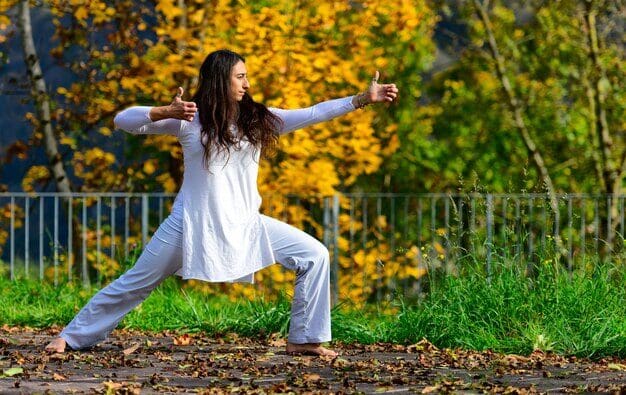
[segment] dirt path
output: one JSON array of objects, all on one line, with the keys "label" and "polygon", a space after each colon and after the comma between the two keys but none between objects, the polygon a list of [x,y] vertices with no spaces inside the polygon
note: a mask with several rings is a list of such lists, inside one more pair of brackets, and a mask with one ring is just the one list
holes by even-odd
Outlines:
[{"label": "dirt path", "polygon": [[457,350],[440,350],[425,342],[410,346],[386,345],[336,345],[342,356],[333,360],[307,356],[289,356],[284,353],[284,341],[280,339],[262,341],[237,338],[236,334],[217,339],[171,333],[150,334],[117,330],[110,339],[92,350],[53,355],[47,355],[40,350],[57,330],[40,331],[28,329],[3,327],[0,331],[0,394],[72,393],[133,394],[172,393],[383,393],[433,393],[467,391],[474,393],[601,392],[626,393],[626,361],[608,360],[593,362],[536,353],[528,357],[490,353],[475,353]]}]

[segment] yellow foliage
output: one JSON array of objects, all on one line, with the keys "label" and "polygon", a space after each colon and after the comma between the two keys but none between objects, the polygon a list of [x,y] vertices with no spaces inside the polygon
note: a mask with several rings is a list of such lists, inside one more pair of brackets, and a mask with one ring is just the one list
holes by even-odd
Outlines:
[{"label": "yellow foliage", "polygon": [[10,203],[0,207],[0,257],[2,254],[3,248],[8,240],[10,232],[11,224],[11,217],[13,217],[13,225],[15,229],[23,227],[24,209],[17,205],[13,205],[13,208]]},{"label": "yellow foliage", "polygon": [[[358,2],[327,0],[313,2],[273,1],[269,7],[250,0],[215,0],[209,5],[202,1],[155,0],[154,15],[144,18],[129,12],[122,16],[104,0],[48,0],[52,15],[60,20],[70,18],[78,25],[90,28],[109,21],[115,27],[107,37],[109,42],[90,51],[104,78],[97,77],[57,91],[69,104],[87,111],[74,115],[79,122],[96,125],[102,135],[123,138],[111,133],[112,124],[102,125],[100,119],[108,119],[124,104],[169,104],[178,86],[185,86],[187,100],[194,92],[199,66],[208,52],[227,47],[245,55],[253,98],[269,106],[287,108],[307,107],[323,100],[351,95],[365,90],[376,68],[383,74],[383,81],[395,81],[395,76],[408,73],[404,60],[415,55],[411,46],[422,47],[429,44],[429,35],[437,18],[425,0],[367,0]],[[356,111],[339,118],[281,137],[278,156],[262,161],[259,171],[259,188],[262,196],[296,194],[312,200],[351,188],[360,175],[374,173],[399,146],[396,121],[385,115],[385,104]],[[166,166],[159,160],[136,161],[121,170],[112,154],[96,147],[75,151],[71,163],[84,191],[159,187],[173,193],[180,182],[175,167],[182,163],[182,153],[176,138],[169,136],[148,136],[139,140],[147,152],[171,159]],[[363,300],[373,293],[371,277],[385,283],[394,269],[411,277],[420,276],[413,264],[402,266],[411,259],[386,248],[380,234],[368,246],[350,246],[350,234],[363,232],[363,225],[343,214],[339,218],[341,233],[339,250],[352,249],[353,257],[340,260],[340,265],[364,275],[341,276],[357,300]],[[283,198],[268,198],[262,203],[264,212],[300,227],[311,229],[319,238],[324,230],[299,203]],[[290,289],[293,277],[277,265],[258,275],[256,288],[236,286],[233,294],[252,295],[255,289]],[[369,231],[388,230],[387,218],[382,217],[367,226]],[[418,84],[405,80],[406,99],[419,95]],[[44,175],[33,171],[27,184]],[[63,142],[69,145],[73,141],[66,137]],[[348,203],[342,199],[341,206],[346,208]]]},{"label": "yellow foliage", "polygon": [[144,173],[148,174],[149,175],[153,174],[156,170],[156,165],[155,160],[148,160],[144,162],[143,169]]},{"label": "yellow foliage", "polygon": [[22,189],[26,192],[35,192],[35,183],[41,183],[47,181],[51,176],[49,169],[45,166],[36,165],[29,168],[22,180]]},{"label": "yellow foliage", "polygon": [[116,162],[116,158],[112,153],[104,151],[97,147],[89,149],[84,152],[79,151],[75,151],[72,162],[75,176],[81,179],[82,183],[82,189],[85,191],[95,191],[110,190],[112,185],[118,185],[121,181],[123,174],[114,170],[113,166]]}]

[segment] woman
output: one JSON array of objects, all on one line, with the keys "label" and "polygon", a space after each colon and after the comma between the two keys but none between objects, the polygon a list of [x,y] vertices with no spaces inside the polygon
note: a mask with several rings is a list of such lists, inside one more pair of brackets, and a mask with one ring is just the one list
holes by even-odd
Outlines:
[{"label": "woman", "polygon": [[254,101],[248,93],[249,85],[244,58],[226,49],[208,54],[200,69],[198,89],[191,102],[182,101],[182,87],[170,105],[158,107],[132,107],[119,113],[114,120],[117,127],[134,134],[169,134],[177,136],[183,148],[184,160],[184,181],[170,214],[157,230],[134,266],[123,275],[96,294],[59,335],[45,347],[50,352],[64,352],[67,344],[74,349],[85,348],[105,339],[127,313],[147,297],[152,290],[168,276],[176,274],[185,279],[197,279],[213,282],[252,281],[253,273],[276,262],[296,272],[295,286],[286,352],[333,356],[338,355],[320,344],[331,340],[328,250],[317,240],[296,228],[259,213],[261,201],[256,185],[260,152],[274,149],[279,135],[342,115],[371,103],[394,101],[398,92],[394,84],[378,85],[378,71],[367,92],[344,98],[323,102],[309,108],[294,110],[270,109]]}]

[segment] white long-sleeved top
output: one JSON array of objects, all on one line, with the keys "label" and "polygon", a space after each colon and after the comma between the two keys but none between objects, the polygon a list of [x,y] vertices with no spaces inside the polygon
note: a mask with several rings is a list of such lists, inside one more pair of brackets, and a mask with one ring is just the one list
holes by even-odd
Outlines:
[{"label": "white long-sleeved top", "polygon": [[[167,119],[154,122],[148,117],[152,107],[135,106],[118,113],[114,120],[116,127],[133,134],[168,134],[177,136],[183,150],[184,160],[184,178],[182,187],[176,199],[182,201],[183,262],[182,267],[176,274],[185,279],[198,279],[211,282],[252,282],[255,272],[274,263],[275,259],[267,233],[262,223],[259,211],[261,200],[257,187],[258,166],[260,153],[246,141],[240,141],[240,149],[231,149],[229,154],[212,155],[208,170],[203,164],[203,147],[201,143],[201,126],[198,115],[190,122],[174,119]],[[339,116],[354,110],[352,96],[323,102],[307,108],[291,110],[269,108],[283,121],[282,134]]]}]

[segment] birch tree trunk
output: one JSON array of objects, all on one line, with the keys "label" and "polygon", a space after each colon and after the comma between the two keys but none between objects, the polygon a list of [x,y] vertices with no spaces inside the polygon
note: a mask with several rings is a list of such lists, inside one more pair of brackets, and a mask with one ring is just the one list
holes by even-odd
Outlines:
[{"label": "birch tree trunk", "polygon": [[34,100],[38,117],[44,138],[43,140],[46,154],[49,162],[48,165],[54,178],[57,191],[67,193],[71,192],[71,187],[58,150],[57,140],[52,127],[50,112],[50,102],[41,68],[34,43],[30,15],[29,0],[22,0],[19,6],[18,23],[20,28],[24,58],[27,66],[27,71],[31,86],[31,94]]}]

